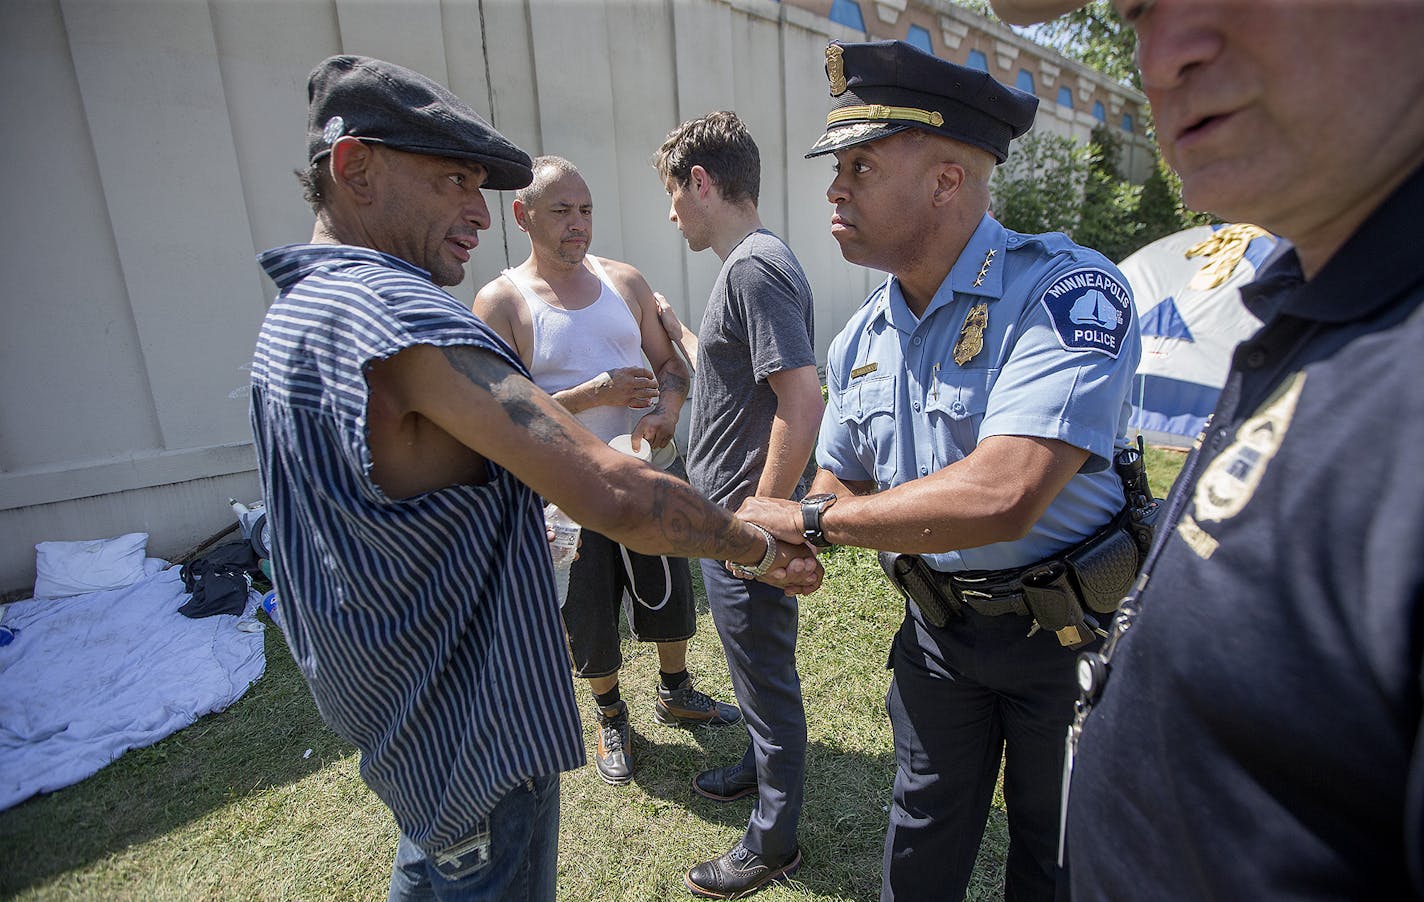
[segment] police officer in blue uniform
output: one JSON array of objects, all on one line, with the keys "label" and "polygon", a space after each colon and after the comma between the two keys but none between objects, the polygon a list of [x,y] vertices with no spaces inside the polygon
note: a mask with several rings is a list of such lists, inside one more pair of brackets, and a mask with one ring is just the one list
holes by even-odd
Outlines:
[{"label": "police officer in blue uniform", "polygon": [[847,260],[891,273],[834,339],[827,362],[828,404],[817,447],[819,474],[803,503],[750,498],[740,513],[783,537],[879,549],[884,568],[906,597],[906,613],[889,655],[894,677],[886,702],[894,730],[897,770],[882,873],[882,900],[956,900],[966,892],[1002,760],[1010,836],[1005,898],[1049,899],[1054,893],[1063,739],[1073,711],[1075,656],[1098,641],[1112,606],[1072,564],[1073,553],[1111,534],[1125,496],[1111,462],[1124,427],[1140,342],[1127,282],[1107,259],[1060,234],[1026,235],[1009,231],[988,214],[990,175],[1032,123],[1038,101],[979,72],[941,60],[900,41],[829,45],[825,64],[833,103],[825,131],[807,157],[835,154],[831,228]]}]

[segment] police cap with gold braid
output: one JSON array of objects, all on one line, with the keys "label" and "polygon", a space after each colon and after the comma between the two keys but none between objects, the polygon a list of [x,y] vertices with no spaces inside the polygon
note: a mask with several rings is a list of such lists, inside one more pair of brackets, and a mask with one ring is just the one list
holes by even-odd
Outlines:
[{"label": "police cap with gold braid", "polygon": [[825,67],[833,100],[825,131],[805,156],[810,158],[914,128],[949,137],[992,153],[1000,164],[1006,159],[1010,142],[1032,127],[1039,100],[1032,95],[1001,84],[986,73],[943,60],[902,41],[879,41],[860,43],[833,42],[827,46]]}]

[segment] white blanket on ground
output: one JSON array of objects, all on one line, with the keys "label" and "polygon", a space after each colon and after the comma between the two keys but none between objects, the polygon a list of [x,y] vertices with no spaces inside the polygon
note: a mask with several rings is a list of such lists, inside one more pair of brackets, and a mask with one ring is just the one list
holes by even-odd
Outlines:
[{"label": "white blanket on ground", "polygon": [[[16,602],[4,613],[3,624],[18,630],[13,642],[0,648],[0,811],[17,804],[35,794],[59,789],[84,779],[131,749],[151,745],[208,713],[223,710],[238,699],[265,670],[262,632],[238,630],[239,616],[219,615],[192,620],[177,611],[190,597],[184,590],[178,566],[152,574],[126,588],[57,599]],[[258,599],[250,592],[249,613]]]}]

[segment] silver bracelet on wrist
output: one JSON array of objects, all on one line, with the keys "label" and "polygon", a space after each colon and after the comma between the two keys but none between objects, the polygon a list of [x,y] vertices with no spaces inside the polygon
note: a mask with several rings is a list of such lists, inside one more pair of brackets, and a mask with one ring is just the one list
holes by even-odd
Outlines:
[{"label": "silver bracelet on wrist", "polygon": [[726,563],[734,576],[743,579],[750,579],[759,578],[771,569],[776,557],[777,549],[777,542],[775,537],[770,531],[756,523],[747,523],[751,526],[761,532],[766,542],[765,554],[758,564],[749,566],[730,561]]}]

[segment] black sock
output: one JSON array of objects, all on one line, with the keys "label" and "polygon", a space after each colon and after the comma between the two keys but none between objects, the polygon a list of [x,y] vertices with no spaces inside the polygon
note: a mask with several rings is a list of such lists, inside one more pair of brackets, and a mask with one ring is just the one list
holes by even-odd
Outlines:
[{"label": "black sock", "polygon": [[593,693],[593,697],[597,706],[605,712],[618,706],[621,700],[620,685],[616,684],[604,694]]},{"label": "black sock", "polygon": [[677,673],[669,673],[660,671],[661,683],[664,688],[671,690],[678,689],[683,683],[689,679],[689,674],[685,668]]}]

